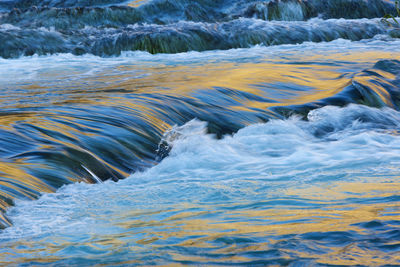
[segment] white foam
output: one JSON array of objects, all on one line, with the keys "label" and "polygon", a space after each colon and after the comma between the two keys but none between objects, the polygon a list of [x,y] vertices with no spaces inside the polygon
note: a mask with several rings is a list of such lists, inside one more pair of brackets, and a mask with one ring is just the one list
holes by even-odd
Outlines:
[{"label": "white foam", "polygon": [[21,28],[11,24],[0,24],[0,30],[8,31],[11,30],[20,30]]},{"label": "white foam", "polygon": [[[282,45],[269,47],[257,46],[251,48],[198,52],[193,51],[191,52],[172,54],[159,54],[153,55],[149,53],[140,51],[130,52],[124,52],[118,57],[103,58],[88,54],[80,56],[76,56],[71,54],[59,54],[43,56],[36,55],[14,59],[6,59],[0,58],[0,84],[4,84],[8,85],[10,82],[10,77],[13,77],[12,82],[48,79],[49,75],[41,76],[42,73],[51,73],[53,77],[70,74],[68,79],[80,79],[88,76],[97,75],[101,72],[106,71],[109,73],[118,66],[140,66],[134,68],[137,69],[148,66],[171,65],[179,65],[216,63],[221,64],[225,62],[271,62],[275,63],[278,61],[286,62],[287,58],[291,58],[291,61],[306,61],[308,56],[312,58],[312,62],[317,62],[319,58],[315,55],[322,55],[320,60],[322,64],[335,63],[336,55],[340,59],[342,54],[351,54],[354,50],[358,53],[371,51],[390,52],[395,58],[400,52],[400,40],[392,39],[385,35],[383,36],[377,36],[373,39],[356,42],[340,39],[326,43],[316,43],[308,42],[297,45]],[[376,58],[371,59],[367,58],[363,59],[360,58],[357,62],[352,62],[351,66],[355,71],[359,71],[372,65],[376,62]],[[339,60],[339,64],[343,63],[343,60]],[[327,58],[330,54],[332,58]]]},{"label": "white foam", "polygon": [[333,107],[326,107],[313,111],[309,117],[310,121],[304,121],[295,117],[285,120],[273,120],[267,123],[251,125],[242,129],[237,133],[219,140],[205,133],[206,124],[195,120],[170,132],[168,139],[173,147],[169,156],[156,166],[142,173],[136,173],[117,183],[109,181],[97,185],[79,184],[65,186],[53,194],[44,194],[38,201],[18,201],[15,207],[10,209],[8,214],[14,225],[6,229],[0,236],[0,241],[12,238],[42,237],[51,235],[76,237],[81,234],[104,234],[108,231],[115,231],[115,224],[130,210],[167,210],[185,203],[208,203],[212,206],[230,202],[237,203],[252,201],[259,201],[271,194],[283,194],[286,189],[295,188],[300,184],[321,181],[329,185],[332,181],[355,179],[363,174],[386,173],[400,163],[400,136],[396,132],[400,126],[400,113],[390,109],[377,109],[356,105],[351,105],[345,108]]}]

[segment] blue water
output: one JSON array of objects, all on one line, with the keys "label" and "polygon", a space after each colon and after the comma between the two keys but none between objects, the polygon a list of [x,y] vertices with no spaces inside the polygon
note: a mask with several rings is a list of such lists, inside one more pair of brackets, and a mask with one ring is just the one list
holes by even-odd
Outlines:
[{"label": "blue water", "polygon": [[[397,130],[400,124],[400,114],[390,109],[376,109],[358,105],[351,105],[344,108],[326,107],[312,111],[307,122],[295,117],[249,126],[232,135],[219,140],[205,132],[206,123],[196,120],[175,128],[166,137],[173,145],[170,155],[156,166],[146,171],[134,174],[122,181],[91,185],[80,183],[63,187],[54,194],[46,194],[36,201],[19,201],[8,213],[14,225],[4,230],[1,236],[2,261],[70,265],[102,263],[107,264],[203,264],[290,265],[333,264],[351,265],[355,262],[366,265],[399,264],[399,177],[398,172],[400,140]],[[315,132],[327,130],[323,137],[315,137]]]},{"label": "blue water", "polygon": [[397,14],[393,1],[361,0],[258,1],[158,0],[149,1],[21,0],[0,1],[0,265],[22,266],[161,265],[334,266],[400,266],[400,112],[400,52],[399,29],[380,20],[385,13]]}]

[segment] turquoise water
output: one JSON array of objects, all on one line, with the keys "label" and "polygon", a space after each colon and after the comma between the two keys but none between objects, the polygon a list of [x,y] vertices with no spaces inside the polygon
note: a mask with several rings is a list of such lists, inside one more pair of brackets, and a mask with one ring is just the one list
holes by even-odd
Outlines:
[{"label": "turquoise water", "polygon": [[382,22],[378,17],[395,9],[391,1],[218,1],[44,1],[0,1],[0,224],[0,264],[15,266],[164,265],[329,266],[400,266],[400,174],[397,167],[400,162],[400,41],[396,38],[398,30]]}]

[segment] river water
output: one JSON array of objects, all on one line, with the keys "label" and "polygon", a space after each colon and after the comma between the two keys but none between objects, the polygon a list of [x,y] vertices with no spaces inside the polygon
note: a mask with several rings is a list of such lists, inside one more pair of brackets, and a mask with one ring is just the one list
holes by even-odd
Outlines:
[{"label": "river water", "polygon": [[254,1],[164,0],[142,1],[28,0],[0,1],[0,239],[0,265],[29,265],[86,266],[95,264],[116,265],[226,265],[341,266],[400,265],[400,52],[399,29],[381,21],[383,15],[395,12],[393,1],[363,0]]}]

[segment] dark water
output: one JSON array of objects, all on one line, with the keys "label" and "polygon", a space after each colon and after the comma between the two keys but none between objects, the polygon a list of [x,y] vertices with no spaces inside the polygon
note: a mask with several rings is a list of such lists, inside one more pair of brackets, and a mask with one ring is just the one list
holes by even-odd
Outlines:
[{"label": "dark water", "polygon": [[379,17],[396,11],[392,1],[132,1],[23,1],[0,1],[0,193],[1,225],[6,228],[0,232],[0,264],[35,265],[91,265],[97,263],[112,265],[192,264],[197,265],[368,265],[400,265],[399,193],[400,131],[400,45],[398,29],[382,22]]},{"label": "dark water", "polygon": [[386,14],[397,15],[393,3],[381,0],[332,0],[324,1],[316,0],[300,1],[296,0],[278,1],[252,1],[198,0],[194,1],[176,0],[139,1],[113,6],[118,1],[33,1],[29,0],[11,1],[2,0],[1,5],[5,11],[0,18],[0,56],[4,58],[15,58],[23,55],[63,53],[72,53],[78,55],[88,53],[101,56],[120,55],[121,51],[147,51],[151,53],[172,53],[221,49],[246,48],[259,44],[267,45],[294,44],[308,41],[315,42],[331,41],[340,38],[355,41],[373,37],[379,34],[388,34],[394,37],[399,36],[399,30],[389,28],[378,19]]}]

